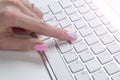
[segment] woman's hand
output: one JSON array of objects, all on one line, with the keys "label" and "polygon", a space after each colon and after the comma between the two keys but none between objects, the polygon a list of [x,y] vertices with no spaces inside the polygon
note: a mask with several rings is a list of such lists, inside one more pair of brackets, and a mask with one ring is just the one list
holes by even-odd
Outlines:
[{"label": "woman's hand", "polygon": [[0,49],[3,50],[30,50],[35,49],[33,50],[43,51],[47,49],[47,47],[44,43],[43,41],[33,38],[27,38],[15,37],[14,34],[29,34],[33,32],[43,35],[44,35],[57,38],[63,40],[73,40],[77,38],[76,35],[61,29],[56,28],[49,25],[41,21],[41,19],[43,16],[42,12],[40,11],[35,7],[33,9],[33,7],[28,0],[0,0]]}]

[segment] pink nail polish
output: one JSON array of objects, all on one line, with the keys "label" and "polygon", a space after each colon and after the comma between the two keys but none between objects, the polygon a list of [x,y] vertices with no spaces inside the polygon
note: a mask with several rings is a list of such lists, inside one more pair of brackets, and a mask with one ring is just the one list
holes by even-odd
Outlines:
[{"label": "pink nail polish", "polygon": [[67,36],[71,39],[73,40],[77,40],[77,35],[75,33],[67,32]]},{"label": "pink nail polish", "polygon": [[48,49],[47,45],[43,44],[41,45],[35,45],[34,48],[36,51],[46,51]]}]

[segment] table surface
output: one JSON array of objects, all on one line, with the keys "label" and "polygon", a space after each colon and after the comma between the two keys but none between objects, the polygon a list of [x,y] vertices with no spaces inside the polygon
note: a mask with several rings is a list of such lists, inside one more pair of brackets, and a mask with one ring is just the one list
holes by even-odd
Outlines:
[{"label": "table surface", "polygon": [[20,52],[16,51],[0,51],[0,79],[3,80],[42,80],[40,79],[44,80],[42,79],[46,80],[50,80],[50,78],[44,65],[41,59],[39,54],[35,51],[29,51],[25,52],[19,51]]}]

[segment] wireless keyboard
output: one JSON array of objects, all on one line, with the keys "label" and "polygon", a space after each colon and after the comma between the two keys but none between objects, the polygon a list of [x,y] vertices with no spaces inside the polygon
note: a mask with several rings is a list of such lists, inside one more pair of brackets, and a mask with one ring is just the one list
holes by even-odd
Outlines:
[{"label": "wireless keyboard", "polygon": [[44,14],[43,21],[53,26],[57,27],[76,33],[78,37],[78,39],[74,41],[64,41],[52,38],[45,36],[38,35],[37,37],[41,40],[42,40],[47,44],[49,48],[48,50],[44,52],[46,57],[53,72],[56,78],[56,80],[120,80],[120,33],[117,29],[116,30],[112,24],[98,8],[91,0],[62,0],[58,1],[55,1],[44,7],[40,8]]}]

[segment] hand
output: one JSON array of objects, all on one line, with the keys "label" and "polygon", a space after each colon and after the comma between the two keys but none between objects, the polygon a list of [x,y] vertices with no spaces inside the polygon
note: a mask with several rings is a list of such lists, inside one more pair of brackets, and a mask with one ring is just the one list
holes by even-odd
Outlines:
[{"label": "hand", "polygon": [[32,5],[31,4],[28,0],[0,0],[0,49],[3,50],[30,50],[35,49],[33,50],[43,51],[47,49],[47,47],[44,42],[35,38],[29,38],[31,37],[26,38],[20,37],[16,37],[15,34],[23,35],[25,34],[29,34],[33,32],[36,33],[43,35],[44,35],[57,38],[63,40],[73,40],[77,38],[76,35],[73,34],[64,30],[57,28],[51,26],[41,21],[41,19],[43,16],[42,12],[37,9],[37,8]]}]

